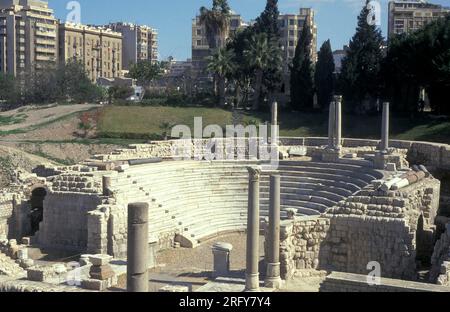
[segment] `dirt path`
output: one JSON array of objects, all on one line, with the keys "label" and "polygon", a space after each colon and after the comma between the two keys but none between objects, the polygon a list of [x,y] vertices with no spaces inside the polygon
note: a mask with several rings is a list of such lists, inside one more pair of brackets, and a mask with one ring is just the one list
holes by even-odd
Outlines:
[{"label": "dirt path", "polygon": [[50,106],[38,107],[40,106],[28,106],[5,112],[0,112],[0,117],[10,117],[15,118],[19,121],[16,123],[0,126],[0,131],[11,131],[21,129],[25,129],[51,122],[74,113],[86,111],[101,106],[97,104],[76,104],[72,105]]}]

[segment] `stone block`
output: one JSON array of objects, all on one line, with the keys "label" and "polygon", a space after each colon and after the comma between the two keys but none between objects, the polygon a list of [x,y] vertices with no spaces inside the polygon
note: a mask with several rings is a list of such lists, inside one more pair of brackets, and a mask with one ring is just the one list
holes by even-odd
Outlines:
[{"label": "stone block", "polygon": [[115,273],[112,268],[109,264],[105,264],[107,265],[97,266],[92,266],[89,273],[91,278],[93,279],[100,280],[107,280],[115,276]]},{"label": "stone block", "polygon": [[81,287],[88,290],[101,291],[105,291],[108,287],[108,282],[106,279],[105,281],[93,279],[86,279],[81,281]]},{"label": "stone block", "polygon": [[172,293],[189,292],[189,287],[187,286],[168,285],[167,285],[161,288],[160,288],[158,292]]},{"label": "stone block", "polygon": [[108,264],[113,258],[114,257],[107,255],[103,255],[99,254],[97,255],[93,255],[89,256],[89,260],[92,264],[94,266],[100,266]]}]

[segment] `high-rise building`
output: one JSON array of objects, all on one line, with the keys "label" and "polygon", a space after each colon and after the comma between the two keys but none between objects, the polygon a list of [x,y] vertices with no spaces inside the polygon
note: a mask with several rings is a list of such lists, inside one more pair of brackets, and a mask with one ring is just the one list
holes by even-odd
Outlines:
[{"label": "high-rise building", "polygon": [[443,6],[429,3],[423,0],[398,0],[389,2],[389,13],[388,30],[389,38],[396,34],[409,33],[419,29],[428,23],[444,16],[450,12],[450,8],[444,7]]},{"label": "high-rise building", "polygon": [[299,14],[281,14],[279,17],[279,26],[281,38],[281,42],[283,49],[283,55],[285,62],[285,67],[288,67],[295,55],[295,51],[299,40],[301,37],[304,25],[308,22],[312,36],[312,40],[310,48],[310,54],[313,62],[317,62],[317,27],[315,23],[315,16],[314,11],[310,8],[300,8]]},{"label": "high-rise building", "polygon": [[47,1],[33,0],[0,0],[0,72],[6,73],[16,76],[21,73],[42,68],[49,64],[56,64],[58,57],[58,40],[57,35],[58,27],[53,10],[49,8]]},{"label": "high-rise building", "polygon": [[[206,59],[211,53],[210,47],[207,39],[206,32],[206,27],[200,21],[200,17],[198,16],[193,19],[192,26],[192,66],[193,74],[197,77],[204,77],[208,75],[205,72],[207,65]],[[239,29],[249,26],[244,21],[240,15],[233,13],[230,18],[229,34],[226,36],[229,37]]]},{"label": "high-rise building", "polygon": [[[314,63],[317,59],[317,27],[315,23],[315,16],[314,11],[310,8],[300,8],[299,14],[280,14],[279,18],[280,40],[283,50],[284,65],[283,67],[285,75],[289,75],[289,66],[292,62],[292,60],[295,55],[295,51],[298,41],[301,36],[304,24],[308,23],[310,27],[312,35],[311,52],[311,56]],[[198,76],[202,77],[205,72],[207,64],[206,59],[210,54],[210,49],[206,35],[206,31],[205,26],[200,23],[200,19],[198,16],[193,20],[192,27],[192,60],[193,72]],[[233,13],[230,19],[230,31],[229,36],[241,28],[245,27],[255,22],[247,23],[243,20],[240,15]]]},{"label": "high-rise building", "polygon": [[95,83],[99,77],[110,78],[120,77],[122,69],[122,55],[123,51],[122,42],[122,34],[118,32],[113,31],[109,28],[66,23],[59,25],[59,48],[60,62],[66,62],[71,59],[77,60],[83,63],[89,78]]},{"label": "high-rise building", "polygon": [[158,61],[158,32],[153,28],[143,25],[137,25],[129,23],[120,23],[111,23],[108,27],[115,31],[120,32],[123,38],[123,50],[122,61],[124,69],[129,70],[131,65],[141,61],[148,60],[154,62]]}]

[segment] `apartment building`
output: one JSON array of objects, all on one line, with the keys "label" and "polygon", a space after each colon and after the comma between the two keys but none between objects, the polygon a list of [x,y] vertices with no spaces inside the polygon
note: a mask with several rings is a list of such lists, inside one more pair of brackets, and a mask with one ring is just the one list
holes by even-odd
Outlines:
[{"label": "apartment building", "polygon": [[148,60],[154,62],[158,61],[158,34],[157,30],[145,25],[134,25],[136,24],[118,22],[109,24],[108,27],[117,32],[121,33],[123,38],[123,47],[122,62],[124,70],[129,70],[131,65],[136,63],[139,61]]},{"label": "apartment building", "polygon": [[46,67],[49,64],[56,64],[58,57],[58,40],[57,36],[58,26],[57,20],[55,19],[53,10],[49,8],[47,1],[33,0],[0,0],[0,72],[7,73],[11,75],[16,76],[22,73]]},{"label": "apartment building", "polygon": [[279,26],[281,39],[281,43],[283,48],[283,56],[285,63],[285,68],[292,63],[292,59],[294,58],[297,45],[298,42],[301,37],[304,25],[308,22],[312,35],[312,41],[310,49],[311,58],[315,63],[317,60],[317,27],[315,23],[315,12],[310,8],[300,8],[299,13],[297,14],[280,14],[279,19]]},{"label": "apartment building", "polygon": [[[308,22],[313,36],[311,47],[311,57],[315,63],[317,59],[317,27],[315,23],[315,16],[314,11],[310,8],[300,8],[299,14],[280,14],[279,19],[279,24],[281,43],[283,49],[284,69],[285,74],[289,74],[289,66],[292,62],[292,60],[295,55],[295,51],[298,41],[301,36],[304,24]],[[205,26],[201,24],[198,16],[193,20],[192,27],[192,60],[193,72],[201,76],[200,73],[204,73],[207,64],[205,58],[210,55],[210,50],[206,36]],[[246,27],[255,22],[247,23],[237,14],[232,14],[230,21],[230,32],[229,36],[240,28]]]},{"label": "apartment building", "polygon": [[[197,77],[201,77],[205,78],[205,71],[207,64],[206,59],[210,54],[210,49],[207,38],[206,33],[206,29],[204,25],[200,22],[200,17],[198,16],[192,20],[192,64],[193,74]],[[248,26],[244,21],[240,15],[233,13],[230,18],[230,24],[229,33],[227,37],[229,37],[239,29]]]},{"label": "apartment building", "polygon": [[389,2],[389,13],[388,30],[389,38],[396,34],[410,33],[421,28],[425,25],[439,18],[443,17],[450,12],[450,8],[430,3],[423,0],[398,0]]},{"label": "apartment building", "polygon": [[63,63],[71,59],[79,60],[84,64],[87,75],[95,83],[99,77],[108,78],[120,77],[122,69],[122,55],[123,51],[122,38],[122,34],[105,27],[90,26],[73,24],[69,23],[59,24],[59,61]]}]

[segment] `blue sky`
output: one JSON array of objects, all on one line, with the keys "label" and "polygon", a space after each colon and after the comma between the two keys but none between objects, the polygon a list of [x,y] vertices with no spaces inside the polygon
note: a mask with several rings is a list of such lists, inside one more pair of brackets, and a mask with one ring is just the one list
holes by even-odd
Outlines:
[{"label": "blue sky", "polygon": [[[81,8],[81,22],[85,24],[103,24],[116,21],[125,21],[148,25],[158,29],[159,35],[160,58],[166,58],[173,55],[176,59],[182,60],[191,57],[191,21],[201,6],[211,6],[211,0],[80,0]],[[338,49],[348,42],[354,32],[356,25],[356,18],[365,0],[279,0],[279,6],[281,13],[296,13],[300,7],[312,7],[316,12],[316,23],[318,27],[318,45],[330,37],[333,49]],[[228,0],[234,11],[238,12],[248,21],[258,16],[265,6],[266,0]],[[65,21],[68,11],[65,7],[69,1],[64,0],[49,0],[49,4],[55,11],[56,16]],[[388,0],[380,0],[382,7],[382,31],[386,35],[387,27],[387,6]],[[450,0],[433,0],[432,3],[450,6]]]}]

